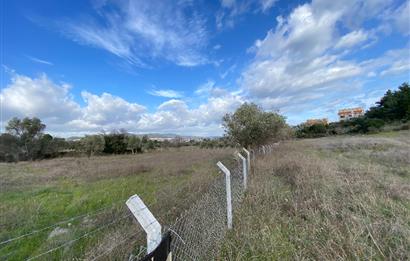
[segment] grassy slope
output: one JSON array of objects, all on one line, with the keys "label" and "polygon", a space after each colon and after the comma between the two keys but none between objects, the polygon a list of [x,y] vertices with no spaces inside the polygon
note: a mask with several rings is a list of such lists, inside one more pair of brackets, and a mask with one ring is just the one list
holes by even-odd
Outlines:
[{"label": "grassy slope", "polygon": [[[40,253],[52,247],[76,238],[87,232],[91,232],[100,227],[129,213],[124,206],[125,200],[133,194],[138,194],[164,223],[169,223],[194,199],[212,178],[212,174],[217,173],[215,162],[231,155],[232,150],[204,150],[193,148],[180,148],[182,149],[136,155],[112,156],[88,158],[66,158],[36,162],[24,162],[17,164],[0,164],[0,177],[1,181],[0,200],[0,241],[26,233],[72,217],[104,209],[89,217],[84,217],[59,225],[58,229],[67,229],[60,235],[50,238],[50,234],[56,227],[47,229],[42,232],[8,244],[0,246],[0,259],[20,260]],[[42,258],[66,259],[77,257],[93,257],[117,241],[132,238],[112,256],[126,256],[141,238],[132,234],[144,235],[133,222],[131,218],[127,218],[74,243]]]},{"label": "grassy slope", "polygon": [[235,213],[234,229],[229,233],[221,251],[220,259],[235,260],[317,259],[321,260],[338,259],[382,259],[405,260],[410,259],[410,132],[384,133],[370,136],[340,137],[294,141],[281,144],[273,154],[257,159],[255,172],[250,178],[251,183],[242,208]]}]

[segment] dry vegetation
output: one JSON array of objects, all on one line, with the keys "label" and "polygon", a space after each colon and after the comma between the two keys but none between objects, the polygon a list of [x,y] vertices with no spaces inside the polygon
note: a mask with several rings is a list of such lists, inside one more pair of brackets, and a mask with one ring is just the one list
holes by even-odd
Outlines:
[{"label": "dry vegetation", "polygon": [[409,260],[410,253],[410,131],[369,136],[341,137],[294,141],[283,143],[270,155],[257,158],[254,172],[250,179],[251,183],[242,207],[235,214],[234,229],[229,234],[221,250],[220,259],[227,260],[263,260],[304,259],[325,260],[346,259],[367,260],[371,259],[382,260]]},{"label": "dry vegetation", "polygon": [[182,211],[190,206],[207,187],[218,172],[215,163],[219,160],[231,158],[233,149],[202,149],[186,147],[178,149],[173,149],[137,155],[106,156],[86,158],[65,158],[32,162],[22,162],[15,164],[0,164],[1,189],[0,194],[0,242],[79,215],[80,217],[4,245],[0,245],[0,260],[20,260],[35,256],[53,247],[57,247],[71,240],[76,239],[87,233],[92,234],[77,241],[68,243],[56,251],[39,258],[41,260],[55,260],[79,258],[93,259],[100,256],[100,259],[127,259],[131,253],[137,253],[139,243],[145,241],[144,234],[131,216],[124,203],[129,196],[138,193],[163,224],[171,224]]}]

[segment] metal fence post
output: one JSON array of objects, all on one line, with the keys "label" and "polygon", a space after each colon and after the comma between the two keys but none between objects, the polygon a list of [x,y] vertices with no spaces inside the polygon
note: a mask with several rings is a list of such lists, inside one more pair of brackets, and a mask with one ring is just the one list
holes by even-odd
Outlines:
[{"label": "metal fence post", "polygon": [[251,163],[250,152],[245,148],[243,148],[243,149],[246,154],[248,163],[247,166],[248,173],[250,173],[250,167]]},{"label": "metal fence post", "polygon": [[241,155],[243,154],[238,153],[239,158],[242,159],[243,167],[243,178],[244,190],[248,189],[247,188],[247,160]]},{"label": "metal fence post", "polygon": [[226,188],[227,206],[227,223],[228,229],[231,229],[232,227],[232,205],[231,190],[231,186],[230,171],[219,161],[217,164],[218,167],[225,173],[226,181]]},{"label": "metal fence post", "polygon": [[159,223],[138,195],[132,195],[126,202],[127,206],[145,231],[147,235],[147,254],[151,253],[161,242],[162,238],[161,231],[161,226]]}]

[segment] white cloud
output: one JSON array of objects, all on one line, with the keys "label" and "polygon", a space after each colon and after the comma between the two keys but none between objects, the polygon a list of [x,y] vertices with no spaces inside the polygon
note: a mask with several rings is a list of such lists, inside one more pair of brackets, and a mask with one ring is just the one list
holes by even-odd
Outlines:
[{"label": "white cloud", "polygon": [[148,91],[148,93],[154,96],[156,96],[168,98],[180,98],[184,95],[183,94],[179,92],[174,90],[167,89],[165,90],[154,90]]},{"label": "white cloud", "polygon": [[81,108],[73,99],[69,92],[70,86],[67,84],[57,84],[48,79],[44,74],[36,78],[31,78],[23,75],[13,74],[12,76],[11,83],[1,90],[0,96],[1,100],[4,118],[8,119],[15,116],[20,117],[28,116],[30,117],[37,116],[53,124],[58,124],[66,122],[81,116]]},{"label": "white cloud", "polygon": [[26,57],[33,61],[37,63],[39,63],[48,65],[52,65],[54,64],[50,62],[45,60],[30,56],[28,56]]},{"label": "white cloud", "polygon": [[47,126],[47,132],[66,136],[71,135],[79,135],[123,128],[132,132],[173,132],[183,134],[213,135],[222,133],[221,125],[221,119],[224,114],[237,108],[243,101],[241,96],[210,84],[211,88],[207,92],[207,98],[196,107],[190,108],[185,101],[178,99],[171,99],[158,106],[155,111],[149,113],[143,105],[130,102],[120,97],[107,93],[97,95],[83,90],[80,95],[85,105],[81,105],[75,101],[70,91],[71,86],[63,83],[59,84],[52,81],[44,74],[37,78],[14,74],[10,84],[1,91],[0,96],[3,112],[3,124],[13,117],[39,117]]},{"label": "white cloud", "polygon": [[182,66],[194,66],[208,63],[208,59],[203,50],[208,42],[208,35],[205,24],[205,19],[197,13],[189,1],[129,1],[115,2],[115,8],[109,7],[104,3],[97,5],[97,12],[105,22],[102,24],[93,19],[66,22],[62,25],[67,36],[78,42],[106,50],[119,57],[123,58],[132,63],[142,66],[152,59],[164,59]]},{"label": "white cloud", "polygon": [[264,12],[268,10],[272,7],[273,7],[277,0],[260,0],[261,8],[263,12],[264,10]]},{"label": "white cloud", "polygon": [[403,59],[393,62],[390,67],[384,70],[380,73],[382,76],[394,74],[398,74],[400,73],[407,72],[410,80],[410,60],[408,59]]},{"label": "white cloud", "polygon": [[221,0],[221,10],[218,11],[215,18],[216,25],[218,29],[222,29],[226,27],[230,28],[234,27],[237,19],[242,15],[248,12],[263,12],[265,13],[271,9],[275,4],[278,0],[244,0],[240,1],[232,0]]},{"label": "white cloud", "polygon": [[268,109],[279,109],[284,112],[296,114],[302,111],[311,111],[318,107],[325,106],[325,102],[340,97],[350,97],[355,93],[360,92],[367,75],[402,73],[408,70],[410,54],[405,49],[387,52],[376,59],[371,59],[360,62],[345,55],[350,48],[368,44],[369,39],[377,39],[377,33],[385,33],[380,30],[367,31],[361,27],[363,22],[373,18],[380,22],[384,20],[380,14],[389,2],[376,0],[366,1],[336,1],[314,0],[310,3],[298,6],[286,17],[277,16],[277,26],[268,32],[265,38],[256,41],[254,45],[249,50],[255,54],[255,58],[243,72],[239,82],[241,87],[247,94],[247,98],[261,104]]},{"label": "white cloud", "polygon": [[218,50],[222,48],[222,45],[218,44],[214,45],[213,48],[214,50]]},{"label": "white cloud", "polygon": [[83,119],[88,122],[92,124],[96,124],[102,126],[114,126],[125,123],[130,122],[135,122],[139,119],[139,115],[145,111],[145,107],[141,105],[135,103],[131,103],[119,97],[106,93],[104,93],[100,96],[84,91],[80,94],[87,105],[83,109]]},{"label": "white cloud", "polygon": [[135,126],[141,114],[145,112],[145,107],[135,103],[130,103],[119,97],[104,93],[100,96],[83,91],[82,96],[86,106],[81,106],[74,100],[70,90],[70,85],[63,83],[59,84],[55,83],[44,74],[36,78],[14,74],[10,83],[1,91],[0,96],[3,113],[3,123],[13,117],[38,117],[46,123],[50,131],[58,132],[93,131],[95,132],[104,129],[112,129],[125,128]]},{"label": "white cloud", "polygon": [[365,32],[362,30],[355,30],[341,37],[340,39],[335,46],[335,48],[339,49],[344,48],[350,48],[355,46],[366,41],[367,40],[369,36],[367,32]]},{"label": "white cloud", "polygon": [[407,0],[395,10],[391,16],[394,21],[395,25],[399,31],[400,32],[405,35],[410,35],[410,0]]},{"label": "white cloud", "polygon": [[318,13],[309,3],[295,8],[292,13],[285,19],[281,17],[277,17],[278,24],[275,30],[270,30],[264,40],[257,40],[255,44],[257,56],[262,58],[267,57],[277,58],[278,56],[289,55],[299,58],[312,58],[322,53],[333,44],[333,37],[335,30],[335,25],[342,14],[340,10],[335,12],[324,10]]}]

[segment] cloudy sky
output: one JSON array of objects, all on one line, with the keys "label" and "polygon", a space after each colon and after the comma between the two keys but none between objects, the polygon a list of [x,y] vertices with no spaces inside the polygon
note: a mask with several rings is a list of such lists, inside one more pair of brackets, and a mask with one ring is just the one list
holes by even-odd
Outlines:
[{"label": "cloudy sky", "polygon": [[12,117],[37,116],[47,124],[47,131],[60,136],[69,136],[123,128],[136,133],[154,132],[199,135],[222,135],[221,117],[247,101],[256,103],[268,110],[278,111],[287,117],[288,124],[297,124],[309,118],[327,118],[337,120],[337,109],[353,106],[369,107],[388,89],[393,89],[410,79],[410,1],[378,0],[323,0],[303,1],[275,0],[224,0],[220,1],[200,0],[140,0],[98,0],[92,1],[17,0],[1,2],[1,121],[2,127]]}]

